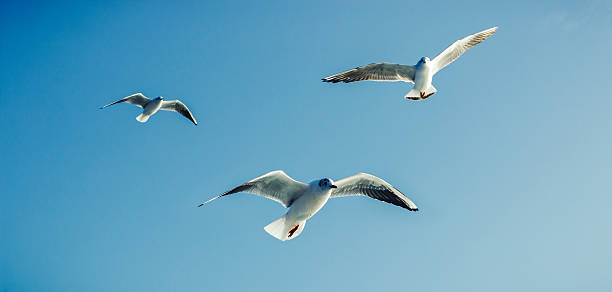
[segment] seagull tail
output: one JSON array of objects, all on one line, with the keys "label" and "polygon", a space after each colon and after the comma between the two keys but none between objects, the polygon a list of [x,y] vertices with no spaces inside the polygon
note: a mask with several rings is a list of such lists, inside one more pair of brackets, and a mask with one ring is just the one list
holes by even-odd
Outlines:
[{"label": "seagull tail", "polygon": [[436,88],[432,85],[431,85],[425,90],[419,90],[414,88],[408,92],[405,96],[406,99],[411,100],[421,100],[425,99],[429,97],[437,92]]},{"label": "seagull tail", "polygon": [[148,120],[150,116],[149,115],[145,115],[144,113],[141,114],[136,117],[136,120],[142,123],[148,122],[146,121]]},{"label": "seagull tail", "polygon": [[282,241],[290,240],[298,236],[303,230],[305,226],[306,221],[290,222],[286,219],[286,213],[285,215],[276,220],[264,227],[264,230],[276,238]]}]

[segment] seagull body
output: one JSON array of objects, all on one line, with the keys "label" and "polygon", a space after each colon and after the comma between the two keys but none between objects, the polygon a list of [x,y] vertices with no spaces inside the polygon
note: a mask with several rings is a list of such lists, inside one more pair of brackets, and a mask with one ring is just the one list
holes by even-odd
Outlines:
[{"label": "seagull body", "polygon": [[[146,104],[143,109],[143,113],[137,117],[138,122],[139,121],[144,123],[145,122],[149,119],[149,117],[158,112],[162,106],[163,102],[163,97],[157,97]],[[141,117],[140,120],[138,117]]]},{"label": "seagull body", "polygon": [[290,240],[298,236],[303,231],[306,221],[313,216],[327,203],[328,199],[337,197],[363,195],[399,206],[415,212],[419,208],[407,197],[385,181],[369,174],[362,173],[340,180],[336,183],[327,177],[307,184],[296,181],[280,170],[271,172],[240,185],[199,205],[203,206],[218,198],[232,194],[242,192],[259,195],[277,201],[289,210],[283,216],[263,228],[266,232],[282,241]]},{"label": "seagull body", "polygon": [[340,82],[350,83],[350,82],[370,80],[371,81],[401,81],[413,83],[415,84],[411,91],[406,94],[405,98],[411,100],[420,100],[425,99],[437,92],[436,88],[432,84],[433,76],[443,68],[451,63],[468,50],[492,35],[496,32],[497,27],[488,29],[466,37],[456,41],[431,61],[428,57],[422,57],[415,66],[385,63],[374,63],[366,65],[327,77],[322,79],[322,81],[335,83]]},{"label": "seagull body", "polygon": [[[333,188],[322,188],[318,186],[319,181],[314,181],[309,184],[307,189],[293,203],[288,211],[276,224],[272,223],[264,228],[270,234],[284,241],[298,236],[303,230],[305,226],[306,220],[315,215],[327,202],[330,197]],[[329,186],[334,187],[333,183],[330,179]]]},{"label": "seagull body", "polygon": [[433,76],[432,69],[430,65],[429,58],[423,58],[415,67],[415,76],[414,81],[415,85],[413,88],[405,97],[409,96],[413,96],[417,94],[422,98],[426,98],[434,94],[436,91],[435,87],[433,87],[432,82]]},{"label": "seagull body", "polygon": [[149,118],[160,110],[174,111],[184,116],[197,125],[197,122],[192,114],[186,106],[180,100],[172,100],[166,101],[161,96],[154,99],[149,99],[139,92],[116,101],[100,108],[102,109],[115,104],[124,102],[138,106],[143,108],[143,112],[135,118],[140,122],[143,123],[147,122]]}]

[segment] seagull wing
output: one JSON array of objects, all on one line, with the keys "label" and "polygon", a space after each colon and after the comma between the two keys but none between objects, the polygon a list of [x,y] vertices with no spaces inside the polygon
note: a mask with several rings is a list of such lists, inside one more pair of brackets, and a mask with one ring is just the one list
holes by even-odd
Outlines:
[{"label": "seagull wing", "polygon": [[381,179],[372,175],[364,173],[361,173],[345,178],[336,182],[337,188],[332,191],[331,198],[350,196],[357,196],[362,195],[398,206],[402,207],[411,211],[417,211],[418,207],[406,196],[396,189],[393,186]]},{"label": "seagull wing", "polygon": [[169,101],[163,101],[160,109],[163,110],[170,111],[174,111],[181,114],[182,115],[190,120],[196,125],[197,125],[197,121],[195,119],[193,115],[187,107],[181,101],[177,100],[171,100]]},{"label": "seagull wing", "polygon": [[370,80],[371,81],[401,81],[414,83],[415,73],[416,70],[414,66],[396,64],[382,63],[374,63],[362,66],[340,73],[322,79],[322,81],[335,83],[340,82],[350,83],[350,82]]},{"label": "seagull wing", "polygon": [[240,185],[199,205],[202,206],[218,198],[232,194],[242,192],[258,195],[278,202],[285,207],[290,207],[295,200],[305,192],[309,185],[296,181],[280,170],[271,172]]},{"label": "seagull wing", "polygon": [[143,95],[142,93],[138,93],[131,95],[104,106],[101,109],[115,104],[124,102],[138,106],[142,108],[144,108],[151,100]]},{"label": "seagull wing", "polygon": [[479,32],[461,39],[455,42],[433,59],[431,65],[433,69],[433,74],[439,71],[443,68],[451,63],[459,57],[469,49],[478,44],[489,37],[495,33],[498,27],[494,27],[489,29]]}]

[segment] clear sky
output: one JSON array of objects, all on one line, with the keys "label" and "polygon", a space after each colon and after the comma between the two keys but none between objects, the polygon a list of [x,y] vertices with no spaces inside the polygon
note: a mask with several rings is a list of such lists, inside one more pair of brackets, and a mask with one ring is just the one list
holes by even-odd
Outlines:
[{"label": "clear sky", "polygon": [[[442,1],[216,1],[99,1],[1,1],[0,10],[0,291],[389,291],[612,291],[612,211],[612,135],[610,66],[612,62],[612,6],[609,1]],[[268,235],[262,228],[286,212],[278,203],[244,193],[218,200],[202,209],[196,207],[200,202],[276,168],[305,183],[325,176],[336,180],[363,171],[386,179],[421,207],[417,213],[362,197],[334,199],[309,221],[304,233],[294,240],[282,242]],[[422,103],[402,99],[411,86],[405,83],[326,84],[320,78],[370,62],[416,63],[421,56],[433,57],[455,40],[498,24],[498,32],[443,70],[433,79],[438,93]],[[185,101],[201,124],[196,127],[179,115],[162,111],[143,125],[134,120],[140,109],[123,103],[101,111],[98,107],[135,92]]]}]

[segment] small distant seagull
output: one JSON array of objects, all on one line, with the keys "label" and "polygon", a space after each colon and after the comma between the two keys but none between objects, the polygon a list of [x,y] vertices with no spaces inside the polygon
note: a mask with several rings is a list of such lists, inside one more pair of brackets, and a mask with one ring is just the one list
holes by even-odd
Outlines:
[{"label": "small distant seagull", "polygon": [[160,110],[173,111],[179,113],[197,125],[197,122],[192,114],[186,106],[180,100],[174,100],[164,101],[162,96],[152,99],[146,97],[141,93],[137,93],[132,95],[131,95],[99,108],[102,109],[115,104],[124,102],[138,106],[143,108],[143,113],[136,117],[139,122],[144,123],[153,115]]},{"label": "small distant seagull", "polygon": [[232,194],[242,192],[258,195],[278,202],[286,208],[290,208],[286,214],[263,228],[266,232],[282,241],[290,240],[296,237],[303,231],[306,221],[319,211],[330,198],[361,195],[389,203],[415,212],[419,208],[407,197],[388,183],[381,179],[369,174],[361,173],[343,179],[334,184],[333,180],[326,178],[314,181],[308,184],[296,181],[280,170],[271,172],[240,185],[199,205],[200,207],[218,198]]},{"label": "small distant seagull", "polygon": [[401,81],[415,83],[413,89],[406,94],[405,98],[411,100],[421,100],[429,97],[437,92],[436,88],[432,85],[432,76],[443,68],[451,63],[473,46],[475,46],[495,33],[498,27],[497,26],[466,37],[455,42],[432,60],[427,57],[422,57],[415,66],[385,63],[374,63],[360,67],[327,77],[322,79],[322,81],[335,83],[340,82],[350,83],[350,82],[370,80],[373,81]]}]

